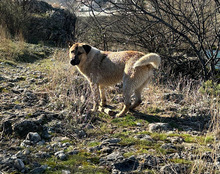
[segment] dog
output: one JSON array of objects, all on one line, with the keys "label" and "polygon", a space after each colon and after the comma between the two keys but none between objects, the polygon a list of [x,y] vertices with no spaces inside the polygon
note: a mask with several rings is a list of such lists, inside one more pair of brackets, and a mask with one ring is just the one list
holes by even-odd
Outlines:
[{"label": "dog", "polygon": [[[142,103],[141,94],[144,87],[148,84],[150,80],[153,75],[153,69],[158,69],[161,59],[159,55],[155,53],[144,54],[144,53],[136,51],[121,51],[117,52],[103,51],[84,43],[75,43],[69,47],[70,64],[77,67],[80,73],[89,81],[92,93],[94,97],[93,111],[97,110],[99,105],[102,107],[106,106],[106,98],[104,88],[108,86],[113,85],[123,80],[123,92],[124,104],[123,108],[115,117],[120,117],[125,115],[128,110],[133,110]],[[131,97],[133,93],[135,98],[134,102],[131,106]],[[99,104],[99,97],[102,100]]]}]

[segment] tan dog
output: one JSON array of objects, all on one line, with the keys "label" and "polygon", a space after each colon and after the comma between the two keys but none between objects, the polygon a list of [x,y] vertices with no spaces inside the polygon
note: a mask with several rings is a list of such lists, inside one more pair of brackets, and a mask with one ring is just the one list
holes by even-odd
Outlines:
[{"label": "tan dog", "polygon": [[[94,101],[93,110],[96,110],[98,105],[99,93],[100,93],[101,102],[100,105],[105,107],[106,103],[106,99],[104,91],[104,87],[108,86],[113,85],[123,80],[123,88],[124,106],[121,112],[115,116],[118,117],[123,116],[129,109],[133,109],[140,105],[141,101],[141,91],[146,85],[149,81],[153,74],[153,69],[158,67],[161,61],[160,56],[154,53],[147,54],[141,53],[143,52],[131,51],[109,52],[101,51],[89,45],[82,43],[76,43],[70,47],[69,54],[71,61],[69,62],[73,65],[76,65],[81,74],[85,76],[90,83],[91,88],[94,97]],[[133,105],[131,105],[131,96],[134,92],[135,96],[135,100]]]}]

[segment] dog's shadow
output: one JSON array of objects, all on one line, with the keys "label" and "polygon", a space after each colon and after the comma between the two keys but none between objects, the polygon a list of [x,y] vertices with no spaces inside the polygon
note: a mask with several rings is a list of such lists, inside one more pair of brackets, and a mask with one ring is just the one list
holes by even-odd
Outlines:
[{"label": "dog's shadow", "polygon": [[[139,119],[147,121],[149,123],[159,123],[157,122],[163,123],[167,123],[173,128],[180,130],[184,129],[184,127],[187,127],[191,129],[191,130],[200,131],[204,131],[207,123],[209,119],[206,119],[202,116],[198,116],[194,117],[190,116],[180,117],[176,116],[170,117],[172,116],[165,116],[157,114],[149,114],[141,112],[137,110],[130,110],[130,111],[126,113],[124,117],[126,117],[130,115],[134,117],[136,118],[134,119]],[[112,105],[108,105],[103,108],[106,108],[114,112],[113,114],[118,112],[117,109],[117,105],[113,106]],[[123,117],[118,117],[121,118]]]}]

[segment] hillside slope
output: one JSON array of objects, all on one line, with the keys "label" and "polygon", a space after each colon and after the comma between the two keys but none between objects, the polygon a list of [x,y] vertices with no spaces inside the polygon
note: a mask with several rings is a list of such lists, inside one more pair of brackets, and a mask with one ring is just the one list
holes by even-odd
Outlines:
[{"label": "hillside slope", "polygon": [[[18,63],[10,64],[5,61],[1,61],[0,66],[0,128],[1,132],[0,151],[0,172],[43,173],[146,173],[218,173],[220,165],[220,140],[216,129],[208,129],[220,120],[213,119],[219,115],[218,99],[199,94],[197,90],[191,92],[187,86],[182,91],[172,90],[156,83],[152,84],[144,90],[144,102],[137,112],[128,113],[124,118],[114,118],[102,112],[90,113],[92,99],[88,83],[69,64],[67,56],[67,50],[53,49],[53,53],[46,59],[38,60],[33,63]],[[115,112],[119,111],[122,98],[120,85],[108,90],[108,97],[109,103]]]}]

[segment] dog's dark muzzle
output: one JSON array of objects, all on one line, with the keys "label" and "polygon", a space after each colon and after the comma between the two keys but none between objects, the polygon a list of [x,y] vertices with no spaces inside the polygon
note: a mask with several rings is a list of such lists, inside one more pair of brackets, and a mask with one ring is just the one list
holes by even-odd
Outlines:
[{"label": "dog's dark muzzle", "polygon": [[72,59],[72,61],[71,59],[70,64],[74,66],[74,65],[78,65],[80,62],[80,60],[76,58]]}]

